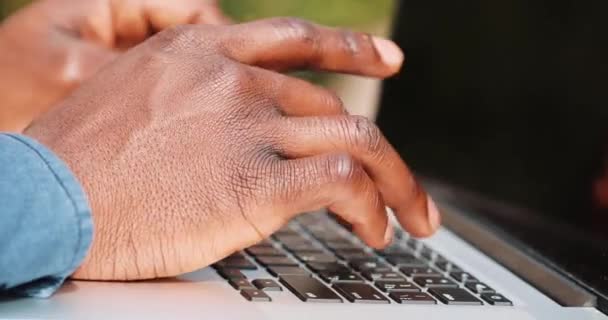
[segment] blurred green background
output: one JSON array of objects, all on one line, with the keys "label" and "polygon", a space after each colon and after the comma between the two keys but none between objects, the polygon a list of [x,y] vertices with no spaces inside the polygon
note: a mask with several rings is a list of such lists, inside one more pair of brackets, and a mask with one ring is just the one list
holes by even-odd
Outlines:
[{"label": "blurred green background", "polygon": [[1,0],[0,5],[0,19],[2,19],[12,12],[20,7],[25,4],[30,2],[31,1],[23,0]]},{"label": "blurred green background", "polygon": [[[272,16],[296,16],[308,19],[324,24],[335,26],[347,26],[358,30],[373,31],[375,27],[389,18],[393,4],[393,0],[220,0],[220,4],[226,13],[238,21],[245,21]],[[3,18],[32,0],[0,0],[0,18]],[[78,1],[88,1],[86,0],[74,0]]]}]

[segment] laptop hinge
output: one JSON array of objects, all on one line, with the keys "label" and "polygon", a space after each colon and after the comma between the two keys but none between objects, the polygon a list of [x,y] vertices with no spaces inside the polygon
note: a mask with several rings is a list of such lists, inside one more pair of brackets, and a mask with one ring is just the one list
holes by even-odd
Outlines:
[{"label": "laptop hinge", "polygon": [[592,294],[569,279],[530,256],[501,238],[492,230],[465,214],[459,208],[453,207],[448,203],[442,201],[443,213],[443,221],[446,227],[507,268],[548,296],[563,306],[580,307],[597,307],[597,298]]}]

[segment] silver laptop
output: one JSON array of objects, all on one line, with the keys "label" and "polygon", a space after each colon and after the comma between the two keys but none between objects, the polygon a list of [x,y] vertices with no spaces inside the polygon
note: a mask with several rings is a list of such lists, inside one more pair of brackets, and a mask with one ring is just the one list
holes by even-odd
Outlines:
[{"label": "silver laptop", "polygon": [[396,14],[395,39],[405,50],[409,61],[403,73],[384,83],[378,123],[389,139],[424,180],[427,188],[443,207],[445,226],[430,239],[416,239],[401,231],[391,246],[379,252],[366,247],[330,214],[323,212],[304,214],[260,244],[247,248],[209,267],[177,278],[137,282],[69,282],[51,299],[0,300],[0,318],[21,319],[41,318],[50,319],[340,319],[359,320],[382,319],[456,319],[471,320],[504,319],[608,319],[608,104],[608,46],[605,39],[608,30],[607,1],[569,0],[419,0],[401,2]]}]

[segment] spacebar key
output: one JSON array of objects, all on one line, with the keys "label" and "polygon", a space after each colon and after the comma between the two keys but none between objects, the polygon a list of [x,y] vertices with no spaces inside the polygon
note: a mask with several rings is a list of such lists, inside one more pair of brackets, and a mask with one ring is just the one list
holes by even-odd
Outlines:
[{"label": "spacebar key", "polygon": [[293,275],[284,275],[280,277],[280,282],[284,284],[288,289],[300,299],[305,302],[342,302],[342,300],[339,296],[318,280],[309,276]]}]

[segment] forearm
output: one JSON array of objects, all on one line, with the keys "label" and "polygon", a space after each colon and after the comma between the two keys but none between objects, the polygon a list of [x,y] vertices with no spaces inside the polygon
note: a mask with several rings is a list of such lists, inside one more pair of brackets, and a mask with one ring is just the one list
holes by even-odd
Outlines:
[{"label": "forearm", "polygon": [[0,202],[3,206],[0,215],[0,293],[42,297],[51,295],[81,263],[90,245],[92,234],[92,224],[89,206],[83,191],[66,166],[52,153],[34,141],[23,136],[0,133]]}]

